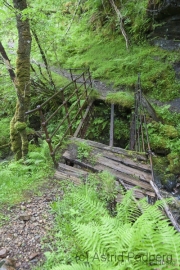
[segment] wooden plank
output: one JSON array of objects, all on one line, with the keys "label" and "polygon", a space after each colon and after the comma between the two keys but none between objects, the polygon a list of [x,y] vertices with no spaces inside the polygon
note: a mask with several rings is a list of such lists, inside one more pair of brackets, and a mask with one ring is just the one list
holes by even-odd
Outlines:
[{"label": "wooden plank", "polygon": [[151,172],[151,166],[148,164],[141,163],[141,162],[137,160],[137,161],[134,160],[120,155],[118,154],[113,153],[105,151],[100,150],[99,153],[100,154],[101,154],[105,157],[115,161],[117,161],[127,166],[138,169],[138,170]]},{"label": "wooden plank", "polygon": [[91,100],[87,108],[86,109],[85,113],[82,119],[81,120],[80,125],[79,123],[78,127],[75,132],[73,136],[76,137],[77,137],[81,129],[83,124],[87,117],[92,105],[94,101],[93,99],[92,102]]},{"label": "wooden plank", "polygon": [[[122,170],[116,166],[114,167],[116,168],[112,168],[111,164],[107,166],[106,162],[104,160],[100,163],[93,166],[88,163],[85,163],[80,161],[76,159],[72,160],[77,164],[78,164],[82,166],[87,167],[93,171],[94,172],[100,172],[104,170],[106,170],[113,174],[114,176],[123,180],[128,184],[133,184],[134,186],[138,186],[144,189],[146,189],[152,192],[153,190],[150,184],[149,183],[149,179],[147,183],[146,178],[143,182],[143,180],[140,180],[139,175],[135,177],[134,178],[134,174],[127,174],[127,170]],[[70,160],[71,155],[69,151],[67,151],[64,153],[64,157]],[[151,178],[151,176],[149,173],[148,177]]]},{"label": "wooden plank", "polygon": [[151,179],[151,175],[133,168],[131,168],[122,164],[119,164],[118,162],[107,160],[109,159],[100,156],[97,158],[96,165],[94,165],[94,166],[89,163],[89,161],[84,162],[77,159],[72,158],[71,156],[71,152],[67,150],[63,155],[64,158],[77,164],[81,166],[89,169],[95,172],[100,171],[98,164],[103,165],[102,170],[106,170],[107,168],[111,168],[121,173],[126,173],[124,174],[132,175],[142,180],[149,182]]},{"label": "wooden plank", "polygon": [[[171,222],[177,231],[180,232],[180,227],[178,223],[175,219],[172,213],[169,208],[169,207],[165,201],[164,200],[164,205],[163,207],[165,212],[167,216],[171,221]],[[155,191],[158,198],[161,200],[163,199],[156,185],[153,181],[150,181],[150,183]]]},{"label": "wooden plank", "polygon": [[87,176],[88,174],[88,172],[81,169],[77,168],[73,166],[69,166],[65,164],[62,163],[58,163],[58,170],[65,173],[69,173],[68,174],[80,177],[83,176]]},{"label": "wooden plank", "polygon": [[93,147],[101,149],[124,155],[131,158],[137,158],[139,160],[143,161],[147,161],[147,157],[145,153],[139,153],[134,151],[128,150],[123,149],[118,147],[111,147],[101,143],[93,141],[82,139],[73,137],[69,139],[75,142],[77,141],[80,142],[85,142],[89,145]]},{"label": "wooden plank", "polygon": [[[131,175],[133,175],[138,178],[148,182],[151,180],[151,175],[145,172],[141,171],[138,170],[124,165],[125,164],[119,164],[119,163],[115,161],[111,161],[108,159],[100,156],[99,158],[98,156],[97,162],[101,164],[116,170],[119,172],[125,173]],[[95,167],[96,169],[96,166]]]},{"label": "wooden plank", "polygon": [[58,171],[56,171],[54,175],[54,178],[60,180],[68,180],[72,182],[76,185],[78,185],[82,184],[82,182],[78,177],[72,176],[62,172]]},{"label": "wooden plank", "polygon": [[94,172],[98,172],[97,171],[94,167],[95,166],[88,164],[90,163],[86,163],[77,159],[73,157],[72,156],[70,152],[71,151],[66,150],[64,154],[62,155],[65,159],[75,163],[76,164],[81,166],[82,167],[89,169]]},{"label": "wooden plank", "polygon": [[[143,170],[140,170],[139,169],[139,165],[133,161],[129,159],[124,159],[118,156],[113,155],[112,153],[108,153],[103,151],[98,151],[98,153],[103,154],[104,154],[105,157],[97,156],[94,151],[93,149],[94,155],[97,157],[97,161],[96,163],[104,164],[108,167],[112,167],[112,168],[122,172],[125,173],[134,175],[139,178],[146,181],[150,181],[151,179],[151,174],[150,176],[148,172],[150,172],[150,167],[149,165],[147,166],[143,164],[142,163]],[[77,158],[74,155],[74,153],[71,153],[71,150],[67,150],[63,155],[64,158],[69,160],[74,161],[76,160],[76,163],[82,165],[80,166],[85,166],[85,163],[79,160],[78,162]],[[96,169],[94,165],[94,168],[90,165],[88,161],[86,161],[86,167],[92,169]],[[148,171],[146,173],[144,170],[146,170]],[[109,158],[110,156],[110,160]],[[136,166],[137,164],[137,168]]]},{"label": "wooden plank", "polygon": [[104,170],[108,171],[118,179],[120,179],[127,183],[128,184],[133,184],[135,186],[142,187],[140,188],[146,189],[150,191],[153,191],[153,189],[150,184],[151,183],[148,183],[139,179],[133,177],[133,176],[122,173],[119,172],[115,170],[110,168],[106,168],[105,166],[101,165],[97,165],[96,168],[99,172]]},{"label": "wooden plank", "polygon": [[154,192],[152,192],[142,189],[137,189],[133,187],[135,186],[128,184],[124,183],[125,186],[127,190],[130,190],[134,188],[135,191],[137,195],[140,193],[144,195],[144,196],[148,196],[146,195],[153,197],[155,197],[156,196]]}]

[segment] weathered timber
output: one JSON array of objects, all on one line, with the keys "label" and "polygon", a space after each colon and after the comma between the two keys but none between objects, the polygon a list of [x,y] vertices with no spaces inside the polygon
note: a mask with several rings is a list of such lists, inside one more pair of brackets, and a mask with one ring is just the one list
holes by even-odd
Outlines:
[{"label": "weathered timber", "polygon": [[54,175],[54,178],[60,180],[68,180],[72,182],[76,185],[78,185],[82,184],[81,178],[80,180],[78,177],[73,176],[69,174],[67,174],[63,172],[57,171],[57,169]]},{"label": "weathered timber", "polygon": [[109,151],[113,153],[121,154],[128,157],[133,159],[137,159],[139,161],[147,161],[147,154],[145,153],[141,153],[129,150],[126,150],[121,148],[115,147],[111,147],[98,142],[93,142],[95,141],[88,140],[77,138],[72,137],[70,140],[73,142],[84,142],[88,144],[90,146],[100,149]]},{"label": "weathered timber", "polygon": [[141,180],[143,180],[149,182],[151,179],[151,175],[145,172],[143,172],[139,170],[129,167],[121,163],[115,162],[117,161],[112,161],[106,158],[100,156],[100,157],[97,158],[97,163],[104,165],[107,167],[109,167],[121,173],[125,173],[129,175],[132,175],[139,178]]},{"label": "weathered timber", "polygon": [[111,160],[113,160],[121,163],[127,166],[143,171],[147,172],[151,172],[151,168],[149,164],[145,164],[145,161],[140,161],[136,158],[130,158],[122,154],[113,153],[109,151],[100,149],[98,149],[96,154],[96,152],[92,150],[93,154],[95,154],[95,156],[98,152],[98,155],[101,155]]},{"label": "weathered timber", "polygon": [[108,158],[119,162],[133,168],[137,168],[139,170],[146,171],[150,172],[151,170],[150,165],[148,164],[143,164],[145,163],[136,159],[132,159],[128,158],[125,156],[118,154],[113,155],[113,153],[109,152],[104,152],[103,156]]},{"label": "weathered timber", "polygon": [[64,159],[69,161],[72,162],[73,162],[78,165],[84,168],[89,169],[94,172],[95,172],[99,171],[92,165],[88,163],[82,161],[78,159],[73,157],[69,151],[66,151],[63,155],[63,157]]},{"label": "weathered timber", "polygon": [[77,168],[73,166],[69,166],[67,165],[62,163],[58,163],[58,167],[57,169],[62,172],[63,172],[72,176],[82,177],[86,177],[88,174],[88,172],[81,169]]},{"label": "weathered timber", "polygon": [[[71,156],[73,155],[68,149],[63,155],[64,158],[81,166],[89,169],[96,172],[101,170],[105,170],[109,168],[114,170],[120,173],[127,174],[144,181],[149,182],[151,179],[151,174],[137,169],[132,168],[121,163],[114,161],[102,156],[96,156],[95,159],[96,160],[94,165],[91,164],[91,161],[87,160],[85,161],[81,161],[76,157],[77,158]],[[100,165],[102,166],[100,169],[98,165]]]},{"label": "weathered timber", "polygon": [[[118,148],[112,153],[110,148],[103,144],[90,141],[86,141],[81,139],[75,139],[71,139],[72,143],[71,142],[68,148],[63,155],[66,160],[78,165],[82,168],[90,169],[93,172],[100,172],[105,170],[110,172],[118,181],[122,185],[121,181],[123,182],[124,186],[127,190],[134,188],[134,194],[137,199],[145,197],[143,196],[148,196],[155,197],[154,191],[150,183],[151,179],[151,169],[150,165],[141,160],[141,163],[137,157],[139,153],[135,152],[132,154],[127,151],[123,149]],[[75,142],[81,142],[85,142],[92,147],[89,157],[81,160],[78,159],[78,144]]]},{"label": "weathered timber", "polygon": [[[165,212],[167,216],[171,221],[171,222],[178,232],[180,232],[180,227],[179,225],[172,214],[172,213],[169,208],[166,202],[164,200],[164,205],[163,207]],[[154,189],[157,196],[161,201],[163,199],[157,187],[154,182],[150,181],[150,183],[153,188]]]}]

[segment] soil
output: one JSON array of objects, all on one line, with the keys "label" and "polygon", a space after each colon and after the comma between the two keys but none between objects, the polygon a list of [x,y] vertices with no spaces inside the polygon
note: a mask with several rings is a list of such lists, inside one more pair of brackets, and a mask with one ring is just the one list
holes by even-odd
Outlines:
[{"label": "soil", "polygon": [[28,199],[3,212],[6,216],[8,220],[0,229],[0,254],[1,256],[1,251],[5,251],[4,257],[8,258],[12,258],[16,260],[16,268],[13,268],[19,270],[32,269],[33,266],[38,265],[45,259],[44,254],[46,250],[43,246],[45,242],[52,243],[53,240],[51,234],[52,229],[53,231],[54,217],[50,206],[52,202],[63,198],[63,193],[61,189],[58,181],[54,179],[49,179],[49,182],[44,183],[44,185],[39,189],[38,194],[40,191],[41,196],[34,195],[31,191],[27,192],[26,196]]}]

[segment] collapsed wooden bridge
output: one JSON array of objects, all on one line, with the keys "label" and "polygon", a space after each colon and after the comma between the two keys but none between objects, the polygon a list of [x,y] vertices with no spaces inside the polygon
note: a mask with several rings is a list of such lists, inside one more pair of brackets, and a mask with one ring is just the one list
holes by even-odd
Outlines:
[{"label": "collapsed wooden bridge", "polygon": [[[70,180],[76,184],[86,181],[89,173],[94,172],[94,173],[106,170],[115,177],[116,183],[120,185],[126,190],[133,189],[135,199],[147,197],[149,203],[153,203],[158,199],[162,199],[161,195],[154,181],[152,158],[152,152],[149,143],[145,109],[147,102],[141,91],[140,76],[138,80],[137,88],[135,92],[135,109],[132,115],[130,141],[130,150],[126,150],[118,147],[113,147],[114,111],[114,104],[111,104],[110,142],[109,146],[101,143],[83,139],[85,135],[88,124],[94,118],[93,109],[94,100],[91,96],[92,91],[92,82],[89,70],[85,70],[81,75],[74,74],[70,69],[71,82],[63,88],[62,88],[46,101],[32,110],[26,113],[26,115],[33,113],[39,112],[42,128],[44,132],[45,138],[49,146],[51,156],[56,167],[55,177],[58,179],[66,179]],[[55,156],[59,149],[63,140],[69,135],[71,135],[67,148],[62,155],[64,163],[57,163]],[[44,110],[45,106],[55,99],[60,99],[61,103],[50,116],[46,117]],[[54,131],[49,132],[48,125],[52,120],[61,110],[65,110]],[[164,210],[175,228],[180,232],[180,228],[169,209],[168,205],[164,202]],[[66,123],[65,128],[56,145],[52,142],[60,128]],[[83,152],[79,156],[79,146],[84,147],[88,150],[88,155],[83,156]],[[76,96],[76,101],[73,100],[73,106],[69,107],[69,102]],[[79,126],[73,125],[79,118]],[[120,193],[115,200],[120,201]],[[76,110],[76,115],[72,114],[72,110]],[[150,107],[151,116],[153,117],[153,112]]]},{"label": "collapsed wooden bridge", "polygon": [[[140,187],[134,190],[134,194],[136,198],[141,198],[145,196],[148,196],[154,199],[156,195],[153,189],[150,184],[151,176],[151,168],[146,155],[137,153],[137,152],[125,150],[117,147],[112,147],[99,143],[93,141],[76,138],[71,137],[68,147],[68,149],[64,152],[63,157],[67,163],[65,164],[70,164],[74,166],[71,171],[70,167],[59,164],[58,170],[56,172],[55,176],[61,178],[61,172],[66,173],[73,176],[83,177],[87,176],[88,172],[100,172],[105,170],[109,172],[114,175],[117,180],[126,190],[131,189],[136,186],[136,187]],[[89,146],[89,150],[88,157],[83,158],[79,158],[78,151],[78,146],[82,147],[84,145],[85,149],[87,144]],[[74,167],[78,167],[80,169],[74,168]]]}]

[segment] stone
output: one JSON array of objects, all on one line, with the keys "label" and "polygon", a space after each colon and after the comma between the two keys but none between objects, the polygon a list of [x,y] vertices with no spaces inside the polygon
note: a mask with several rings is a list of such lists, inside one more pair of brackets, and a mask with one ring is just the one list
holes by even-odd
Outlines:
[{"label": "stone", "polygon": [[0,250],[0,258],[5,258],[7,255],[7,249],[3,248],[1,249]]},{"label": "stone", "polygon": [[40,254],[36,252],[37,253],[32,253],[29,257],[30,262],[32,260]]},{"label": "stone", "polygon": [[24,221],[29,221],[31,216],[29,215],[20,215],[19,218],[19,220]]},{"label": "stone", "polygon": [[149,1],[148,13],[149,17],[153,17],[159,24],[150,35],[150,38],[152,38],[151,43],[160,47],[166,50],[179,50],[180,48],[180,29],[179,25],[180,17],[180,0],[175,0],[177,1],[171,0],[160,0],[162,1],[157,1],[157,4],[153,4],[155,3]]},{"label": "stone", "polygon": [[0,261],[0,270],[16,270],[16,261],[12,258],[6,258],[8,259],[3,259],[5,260]]}]

